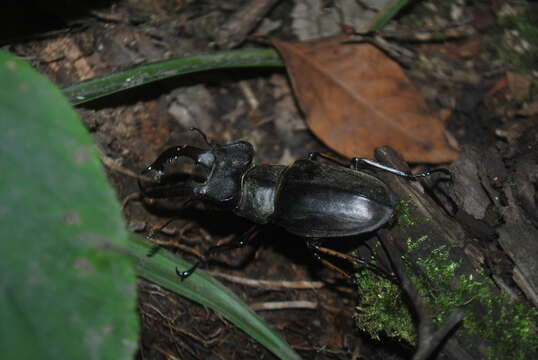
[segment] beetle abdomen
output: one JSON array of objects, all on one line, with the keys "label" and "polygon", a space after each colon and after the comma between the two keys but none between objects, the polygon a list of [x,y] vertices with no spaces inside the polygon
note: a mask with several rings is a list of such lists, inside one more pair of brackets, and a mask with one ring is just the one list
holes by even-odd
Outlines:
[{"label": "beetle abdomen", "polygon": [[277,190],[275,212],[271,220],[293,234],[306,237],[334,237],[347,236],[375,230],[388,221],[392,214],[396,201],[396,196],[382,181],[366,173],[342,167],[332,166],[311,160],[299,160],[286,170],[280,180]]}]

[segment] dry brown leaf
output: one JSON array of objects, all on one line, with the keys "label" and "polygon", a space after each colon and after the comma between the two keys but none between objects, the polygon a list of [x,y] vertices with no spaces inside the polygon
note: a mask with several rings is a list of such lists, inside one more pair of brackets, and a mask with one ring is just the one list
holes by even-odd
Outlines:
[{"label": "dry brown leaf", "polygon": [[492,87],[486,94],[486,97],[489,97],[498,96],[496,95],[502,92],[505,91],[508,86],[508,81],[506,75],[505,75],[496,81],[496,82]]},{"label": "dry brown leaf", "polygon": [[312,131],[332,149],[347,157],[372,157],[374,149],[379,146],[388,145],[401,152],[408,161],[438,163],[454,161],[458,155],[456,151],[449,147],[445,138],[445,131],[441,121],[432,115],[423,98],[396,62],[386,57],[382,52],[372,45],[343,43],[346,38],[341,36],[332,39],[305,43],[291,43],[273,39],[273,43],[283,57],[300,105],[307,118],[307,122]]},{"label": "dry brown leaf", "polygon": [[511,72],[507,72],[506,75],[507,80],[509,89],[513,98],[517,101],[522,101],[528,98],[530,92],[531,84],[531,80],[527,77],[523,75],[517,73]]}]

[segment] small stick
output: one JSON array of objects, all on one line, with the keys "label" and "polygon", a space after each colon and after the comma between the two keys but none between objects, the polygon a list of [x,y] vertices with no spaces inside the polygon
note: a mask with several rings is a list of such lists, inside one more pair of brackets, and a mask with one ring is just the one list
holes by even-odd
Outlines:
[{"label": "small stick", "polygon": [[154,182],[155,180],[149,177],[137,174],[131,170],[124,167],[118,164],[117,161],[104,154],[102,151],[99,151],[100,158],[103,164],[109,168],[114,171],[130,177],[136,178],[136,179],[148,182]]},{"label": "small stick", "polygon": [[225,23],[219,31],[216,42],[222,48],[233,48],[239,45],[244,41],[246,37],[256,26],[265,15],[279,0],[252,0],[244,7],[233,14],[229,21]]},{"label": "small stick", "polygon": [[324,287],[325,283],[318,281],[278,281],[262,280],[240,277],[222,273],[221,272],[211,271],[209,274],[215,277],[219,277],[228,281],[247,286],[261,288],[274,289],[306,289],[304,290],[318,289]]},{"label": "small stick", "polygon": [[315,309],[319,306],[317,302],[305,301],[287,301],[285,302],[268,302],[251,304],[250,307],[254,311],[273,310],[296,309],[298,308],[301,309]]},{"label": "small stick", "polygon": [[153,243],[157,245],[171,247],[177,248],[183,251],[191,254],[197,257],[198,258],[202,258],[203,256],[204,255],[190,247],[180,244],[175,241],[159,240],[160,239],[150,238],[148,239]]}]

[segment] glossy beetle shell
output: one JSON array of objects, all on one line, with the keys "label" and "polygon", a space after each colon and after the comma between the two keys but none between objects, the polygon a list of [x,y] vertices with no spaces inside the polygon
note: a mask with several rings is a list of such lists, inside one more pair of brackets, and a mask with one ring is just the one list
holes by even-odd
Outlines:
[{"label": "glossy beetle shell", "polygon": [[242,180],[241,195],[237,205],[233,212],[237,215],[244,217],[258,224],[265,224],[270,222],[275,210],[275,200],[280,181],[283,175],[286,171],[287,167],[283,165],[256,165],[247,170]]},{"label": "glossy beetle shell", "polygon": [[[254,152],[251,144],[240,140],[236,143],[214,146],[209,151],[186,145],[169,148],[163,153],[142,173],[155,177],[155,184],[145,185],[141,183],[141,191],[154,197],[164,197],[169,190],[174,194],[190,193],[195,199],[206,200],[259,224],[274,223],[294,234],[305,237],[343,237],[376,230],[389,220],[396,204],[396,196],[383,181],[365,172],[334,165],[329,165],[326,161],[300,160],[290,166],[278,165],[251,165]],[[192,159],[196,164],[211,169],[204,182],[199,182],[190,175],[176,184],[168,180],[175,178],[166,174],[166,164],[181,157]]]},{"label": "glossy beetle shell", "polygon": [[291,233],[305,237],[336,237],[347,236],[375,230],[384,224],[390,219],[397,201],[396,195],[381,180],[364,172],[310,160],[299,160],[287,169],[282,175],[277,189],[274,213],[271,217],[271,222],[281,226]]}]

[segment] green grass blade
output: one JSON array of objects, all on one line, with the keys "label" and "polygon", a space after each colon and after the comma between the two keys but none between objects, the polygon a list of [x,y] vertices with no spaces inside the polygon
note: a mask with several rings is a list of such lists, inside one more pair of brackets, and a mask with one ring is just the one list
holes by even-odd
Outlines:
[{"label": "green grass blade", "polygon": [[138,275],[201,304],[205,305],[218,312],[259,342],[281,359],[300,359],[299,355],[284,341],[256,314],[240,299],[212,277],[200,269],[196,271],[187,279],[182,282],[175,273],[176,266],[181,270],[189,269],[192,265],[167,251],[161,250],[151,257],[146,256],[155,246],[139,235],[131,234],[131,251],[138,261],[137,269]]},{"label": "green grass blade", "polygon": [[75,111],[57,87],[23,61],[5,52],[0,51],[0,175],[0,342],[3,359],[133,359],[137,348],[139,324],[136,312],[136,278],[132,259],[120,250],[127,248],[127,236],[121,216],[120,206],[101,166],[91,138]]},{"label": "green grass blade", "polygon": [[372,21],[369,30],[374,31],[378,31],[384,28],[399,12],[399,11],[409,3],[409,0],[394,0],[386,5],[380,12]]},{"label": "green grass blade", "polygon": [[274,49],[248,49],[243,50],[222,51],[210,54],[181,58],[170,59],[149,64],[137,66],[131,69],[107,75],[72,85],[63,89],[64,93],[74,106],[121,91],[179,75],[203,71],[230,68],[253,67],[279,67],[284,65]]}]

